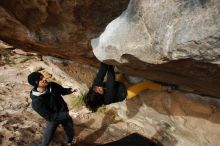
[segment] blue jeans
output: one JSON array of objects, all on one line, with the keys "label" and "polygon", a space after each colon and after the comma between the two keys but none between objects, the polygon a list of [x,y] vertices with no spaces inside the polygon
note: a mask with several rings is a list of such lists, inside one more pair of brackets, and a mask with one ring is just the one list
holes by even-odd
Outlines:
[{"label": "blue jeans", "polygon": [[73,139],[74,134],[73,127],[73,122],[71,118],[66,119],[68,120],[58,121],[47,121],[45,130],[43,136],[42,144],[38,146],[48,146],[59,124],[61,124],[64,129],[65,132],[67,137],[67,143],[71,143]]}]

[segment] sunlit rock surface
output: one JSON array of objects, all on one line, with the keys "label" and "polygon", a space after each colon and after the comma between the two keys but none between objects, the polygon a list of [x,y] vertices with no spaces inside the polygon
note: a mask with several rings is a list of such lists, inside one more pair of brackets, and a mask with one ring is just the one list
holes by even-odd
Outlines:
[{"label": "sunlit rock surface", "polygon": [[218,0],[181,0],[175,1],[171,0],[161,1],[131,0],[129,5],[125,12],[109,24],[99,38],[92,40],[92,43],[96,57],[101,61],[109,59],[113,59],[118,62],[126,62],[124,55],[128,54],[133,56],[142,61],[153,64],[159,64],[174,60],[189,58],[206,62],[216,63],[220,64],[220,48],[219,50],[220,44],[219,40],[220,36],[220,4]]},{"label": "sunlit rock surface", "polygon": [[117,113],[121,118],[129,123],[127,127],[133,127],[140,133],[148,137],[159,140],[164,146],[216,146],[220,144],[218,138],[220,135],[220,121],[219,117],[220,113],[220,100],[201,96],[189,93],[185,94],[177,92],[170,94],[162,92],[154,91],[144,91],[139,96],[127,101],[111,105],[113,107],[116,109]]},{"label": "sunlit rock surface", "polygon": [[188,86],[200,93],[217,97],[220,97],[220,91],[218,88],[220,85],[219,69],[220,59],[220,0],[179,0],[175,1],[171,0],[156,1],[136,0],[131,0],[127,9],[117,18],[108,24],[104,32],[97,38],[91,41],[95,56],[101,61],[106,61],[110,63],[117,64],[119,63],[124,65],[120,70],[126,72],[153,80],[157,80],[165,82]]}]

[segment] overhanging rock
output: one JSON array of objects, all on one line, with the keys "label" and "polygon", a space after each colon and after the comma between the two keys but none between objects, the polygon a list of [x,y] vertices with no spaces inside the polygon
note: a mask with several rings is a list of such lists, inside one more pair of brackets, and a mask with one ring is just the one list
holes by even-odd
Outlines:
[{"label": "overhanging rock", "polygon": [[213,96],[220,97],[220,93],[218,87],[220,87],[220,70],[219,66],[220,62],[220,4],[218,0],[186,0],[184,1],[180,0],[174,1],[170,0],[164,1],[131,0],[127,9],[117,18],[108,24],[104,32],[97,38],[91,41],[95,56],[101,61],[107,61],[110,63],[117,63],[124,72],[130,73],[147,78],[148,79],[156,80],[188,86],[196,90],[196,92]]}]

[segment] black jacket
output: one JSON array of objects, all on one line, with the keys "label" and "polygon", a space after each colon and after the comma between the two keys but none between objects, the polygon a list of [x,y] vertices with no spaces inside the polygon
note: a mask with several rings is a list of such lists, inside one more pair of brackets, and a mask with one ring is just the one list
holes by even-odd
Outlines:
[{"label": "black jacket", "polygon": [[[109,104],[116,102],[122,101],[126,98],[127,94],[127,91],[125,86],[122,82],[116,81],[115,80],[115,73],[114,68],[112,65],[108,65],[103,63],[101,63],[101,65],[97,74],[93,82],[93,87],[96,86],[101,86],[104,88],[104,92],[102,100],[102,103],[100,100],[100,105],[101,103],[106,105]],[[103,83],[105,75],[106,77],[107,75],[107,81]]]},{"label": "black jacket", "polygon": [[64,120],[68,118],[69,118],[68,111],[69,111],[67,105],[63,99],[61,95],[65,95],[69,94],[71,90],[70,89],[72,88],[64,88],[60,85],[56,83],[50,81],[47,87],[47,90],[43,93],[38,92],[36,89],[32,89],[30,93],[30,96],[32,100],[32,108],[40,115],[48,121],[55,121]]}]

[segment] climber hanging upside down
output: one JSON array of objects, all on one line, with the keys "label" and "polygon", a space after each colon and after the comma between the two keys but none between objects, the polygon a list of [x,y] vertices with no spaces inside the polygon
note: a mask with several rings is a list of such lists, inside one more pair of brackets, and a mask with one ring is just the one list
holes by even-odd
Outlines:
[{"label": "climber hanging upside down", "polygon": [[[122,101],[126,99],[129,99],[135,96],[140,92],[145,89],[162,90],[166,90],[175,89],[171,86],[163,86],[159,84],[149,81],[145,81],[136,85],[132,86],[127,89],[123,83],[115,80],[115,73],[113,65],[109,65],[102,63],[97,74],[93,82],[93,84],[89,91],[84,99],[87,108],[88,108],[94,112],[100,107],[100,106]],[[107,74],[107,78],[106,82],[104,82],[104,78]]]}]

